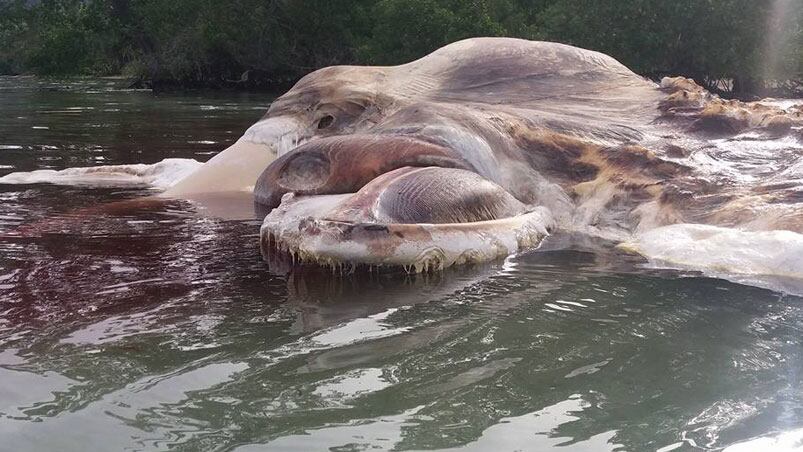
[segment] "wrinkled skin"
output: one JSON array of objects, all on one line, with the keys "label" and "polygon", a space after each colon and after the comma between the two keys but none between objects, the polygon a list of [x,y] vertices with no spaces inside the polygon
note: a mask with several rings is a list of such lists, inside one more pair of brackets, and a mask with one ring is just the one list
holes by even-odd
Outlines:
[{"label": "wrinkled skin", "polygon": [[[800,112],[787,112],[771,106],[721,101],[684,78],[666,79],[661,86],[640,77],[607,55],[559,44],[502,38],[475,38],[451,44],[413,63],[392,67],[328,67],[309,74],[273,103],[266,115],[235,144],[164,194],[172,198],[205,191],[254,190],[255,200],[269,211],[262,228],[262,246],[265,256],[285,250],[301,261],[331,265],[403,266],[419,270],[490,259],[534,246],[553,228],[574,229],[619,240],[638,230],[678,222],[689,222],[801,230],[800,183],[734,177],[735,160],[715,169],[688,157],[715,138],[728,138],[754,130],[760,138],[799,134]],[[738,169],[743,174],[758,171],[757,167]]]}]

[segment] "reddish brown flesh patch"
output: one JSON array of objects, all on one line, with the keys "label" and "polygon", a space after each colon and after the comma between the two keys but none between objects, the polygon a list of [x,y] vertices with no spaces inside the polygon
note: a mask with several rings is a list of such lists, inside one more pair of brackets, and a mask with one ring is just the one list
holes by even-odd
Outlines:
[{"label": "reddish brown flesh patch", "polygon": [[355,192],[380,175],[401,167],[422,167],[431,166],[470,169],[470,165],[447,148],[414,138],[390,135],[347,135],[320,139],[302,145],[271,163],[258,180],[254,190],[256,202],[271,208],[278,206],[284,194],[291,192],[301,195],[313,195],[351,193]]}]

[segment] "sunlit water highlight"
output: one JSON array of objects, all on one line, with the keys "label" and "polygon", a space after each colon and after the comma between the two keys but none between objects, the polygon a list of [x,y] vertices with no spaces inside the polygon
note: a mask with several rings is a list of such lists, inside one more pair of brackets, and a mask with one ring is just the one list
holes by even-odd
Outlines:
[{"label": "sunlit water highlight", "polygon": [[[607,244],[581,237],[554,236],[538,251],[488,265],[417,276],[393,275],[338,276],[312,270],[288,277],[270,275],[258,252],[258,222],[243,208],[221,219],[190,202],[131,204],[129,209],[98,210],[97,205],[139,198],[150,192],[136,185],[122,188],[30,184],[0,186],[0,450],[170,449],[189,450],[484,450],[752,450],[800,448],[803,406],[801,393],[803,298],[685,272],[660,270]],[[162,96],[113,89],[113,82],[90,80],[66,83],[0,77],[0,173],[159,161],[166,157],[203,160],[238,137],[266,108],[265,96],[204,95]]]}]

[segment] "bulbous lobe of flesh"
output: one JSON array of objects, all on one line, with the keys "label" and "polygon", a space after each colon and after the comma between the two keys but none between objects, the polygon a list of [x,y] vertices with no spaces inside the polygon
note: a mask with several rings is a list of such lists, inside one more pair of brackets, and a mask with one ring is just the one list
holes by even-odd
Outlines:
[{"label": "bulbous lobe of flesh", "polygon": [[452,151],[444,147],[411,137],[387,135],[348,135],[320,139],[305,144],[277,159],[266,168],[257,181],[254,192],[256,202],[270,208],[278,206],[283,195],[290,192],[300,195],[313,195],[351,193],[355,192],[380,175],[401,167],[414,166],[434,166],[452,168],[467,168],[471,167]]},{"label": "bulbous lobe of flesh", "polygon": [[334,221],[391,224],[412,224],[425,223],[432,224],[465,223],[491,220],[518,215],[526,211],[526,207],[501,187],[473,172],[454,168],[427,167],[423,168],[403,167],[382,175],[372,181],[339,205],[327,215],[326,219]]}]

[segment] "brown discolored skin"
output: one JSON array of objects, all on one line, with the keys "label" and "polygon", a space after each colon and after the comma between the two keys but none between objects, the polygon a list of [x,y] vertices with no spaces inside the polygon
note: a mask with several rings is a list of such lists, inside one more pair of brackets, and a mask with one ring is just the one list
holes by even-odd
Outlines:
[{"label": "brown discolored skin", "polygon": [[346,135],[319,139],[300,146],[271,163],[260,176],[254,190],[255,202],[270,208],[278,206],[283,195],[290,192],[300,195],[338,194],[355,192],[380,175],[401,167],[419,167],[434,166],[438,167],[471,169],[470,165],[450,150],[442,146],[411,137],[392,135]]}]

